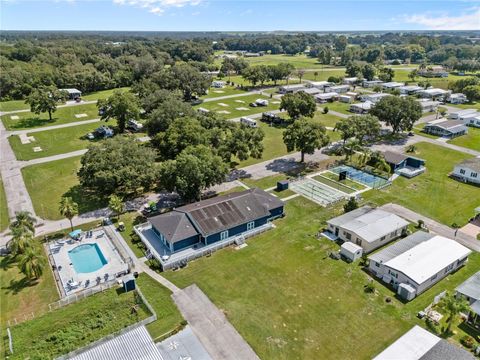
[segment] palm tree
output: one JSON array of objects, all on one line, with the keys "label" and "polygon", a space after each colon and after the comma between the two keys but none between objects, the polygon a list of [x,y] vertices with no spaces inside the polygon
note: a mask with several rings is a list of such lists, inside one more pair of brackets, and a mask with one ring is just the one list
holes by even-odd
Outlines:
[{"label": "palm tree", "polygon": [[78,215],[78,204],[70,197],[62,197],[61,200],[59,210],[62,216],[70,220],[71,229],[73,232],[73,225],[72,220],[74,216]]},{"label": "palm tree", "polygon": [[357,151],[362,151],[363,149],[358,140],[354,139],[351,139],[345,143],[343,147],[344,147],[344,151],[346,156],[345,159],[347,162],[353,154]]},{"label": "palm tree", "polygon": [[10,225],[10,229],[13,233],[18,232],[16,233],[31,232],[33,235],[35,232],[35,225],[37,222],[36,218],[31,215],[28,211],[21,211],[16,213],[16,215],[15,219]]},{"label": "palm tree", "polygon": [[22,232],[15,229],[12,239],[8,243],[8,247],[13,256],[24,254],[28,249],[32,247],[33,243],[33,237],[32,233],[28,232]]},{"label": "palm tree", "polygon": [[123,212],[123,203],[122,199],[119,196],[115,195],[111,195],[110,199],[109,200],[109,207],[112,212],[112,213],[116,215],[118,220],[120,214]]},{"label": "palm tree", "polygon": [[314,80],[316,81],[317,78],[319,74],[318,71],[315,71],[314,74]]},{"label": "palm tree", "polygon": [[448,334],[451,332],[451,328],[461,312],[464,313],[470,311],[470,307],[467,301],[462,297],[455,297],[455,295],[447,293],[440,302],[440,307],[448,314],[447,323],[447,327],[444,333]]},{"label": "palm tree", "polygon": [[26,251],[21,257],[18,265],[21,271],[21,272],[25,274],[27,278],[32,279],[39,279],[43,273],[44,269],[47,264],[46,258],[36,252],[41,250],[39,248],[29,247]]}]

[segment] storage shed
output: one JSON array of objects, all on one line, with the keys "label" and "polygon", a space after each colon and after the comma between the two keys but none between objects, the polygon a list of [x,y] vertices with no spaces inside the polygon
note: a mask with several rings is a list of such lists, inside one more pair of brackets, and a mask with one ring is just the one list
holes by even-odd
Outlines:
[{"label": "storage shed", "polygon": [[362,247],[359,246],[351,242],[346,242],[341,245],[340,254],[340,255],[346,259],[350,262],[356,261],[358,259],[362,257],[363,251]]}]

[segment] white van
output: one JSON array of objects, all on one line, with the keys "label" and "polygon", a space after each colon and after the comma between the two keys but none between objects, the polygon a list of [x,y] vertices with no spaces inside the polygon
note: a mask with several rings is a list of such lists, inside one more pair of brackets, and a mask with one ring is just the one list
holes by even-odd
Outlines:
[{"label": "white van", "polygon": [[253,128],[257,127],[257,121],[247,117],[241,117],[240,119],[240,123],[241,123]]},{"label": "white van", "polygon": [[261,106],[268,106],[269,103],[268,100],[264,99],[258,99],[254,102],[258,105]]}]

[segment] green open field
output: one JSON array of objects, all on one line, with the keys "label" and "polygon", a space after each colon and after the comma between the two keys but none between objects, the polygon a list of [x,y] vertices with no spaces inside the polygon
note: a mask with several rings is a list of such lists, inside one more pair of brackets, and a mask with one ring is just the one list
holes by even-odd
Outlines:
[{"label": "green open field", "polygon": [[461,136],[458,137],[448,141],[448,143],[449,143],[479,151],[480,151],[480,128],[470,127],[468,129],[468,134]]},{"label": "green open field", "polygon": [[[195,106],[195,108],[201,107],[217,113],[227,119],[250,115],[278,109],[279,104],[273,104],[272,100],[273,101],[280,101],[277,99],[271,99],[261,95],[255,94],[234,98],[230,98],[216,101],[206,102],[199,105]],[[253,102],[257,99],[265,99],[269,100],[269,105],[260,107],[250,107],[249,103]],[[241,108],[241,107],[249,109],[247,110],[239,110],[236,108]],[[228,114],[218,113],[222,111],[228,111]],[[226,106],[219,105],[219,103],[228,105]]]},{"label": "green open field", "polygon": [[314,121],[319,123],[326,127],[334,128],[336,124],[341,118],[335,115],[331,114],[323,114],[322,111],[317,111],[314,116],[313,119]]},{"label": "green open field", "polygon": [[[128,212],[120,215],[119,221],[124,223],[125,227],[125,231],[120,233],[125,241],[137,257],[140,258],[145,256],[144,247],[143,243],[139,240],[133,229],[133,226],[142,223],[146,222],[146,218],[134,210],[133,212]],[[118,220],[114,219],[115,223]]]},{"label": "green open field", "polygon": [[[214,98],[225,96],[240,94],[245,94],[246,90],[241,89],[230,86],[227,86],[223,88],[215,88],[211,87],[208,94],[201,97],[201,99],[205,99]],[[226,81],[228,80],[228,76],[222,80]]]},{"label": "green open field", "polygon": [[293,65],[297,69],[309,69],[327,67],[329,66],[319,64],[316,58],[307,57],[306,55],[291,55],[279,54],[277,55],[266,55],[259,57],[245,57],[244,59],[252,65],[276,65],[282,63],[288,63]]},{"label": "green open field", "polygon": [[347,186],[346,186],[339,182],[328,178],[321,175],[316,175],[318,176],[313,177],[313,179],[328,186],[348,194],[350,194],[356,191],[356,190]]},{"label": "green open field", "polygon": [[365,199],[381,204],[392,202],[400,204],[404,206],[447,225],[457,224],[463,227],[474,214],[474,209],[478,206],[479,194],[478,187],[462,183],[448,177],[455,164],[472,157],[466,154],[428,143],[418,143],[416,156],[426,160],[426,172],[412,179],[401,177],[397,178],[390,186],[381,190],[372,190],[362,194]]},{"label": "green open field", "polygon": [[[466,77],[465,76],[461,76],[450,74],[447,78],[426,78],[418,76],[415,78],[415,82],[428,82],[434,87],[445,89],[448,89],[448,83],[461,79]],[[395,69],[394,81],[405,82],[413,82],[408,76],[411,70]]]},{"label": "green open field", "polygon": [[[22,112],[14,114],[9,114],[1,116],[1,119],[7,130],[27,130],[29,129],[56,125],[93,119],[98,118],[98,111],[95,104],[88,104],[84,105],[77,105],[58,108],[56,112],[52,114],[52,121],[49,120],[48,113],[44,113],[37,115],[30,112]],[[76,118],[74,114],[87,114],[87,117]],[[11,116],[18,116],[19,120],[12,120]]]},{"label": "green open field", "polygon": [[[345,69],[329,69],[325,68],[327,69],[319,69],[315,71],[306,71],[302,79],[303,80],[324,81],[326,81],[329,77],[333,76],[338,77],[344,77],[346,76],[345,71]],[[297,77],[297,74],[293,73],[292,76]]]},{"label": "green open field", "polygon": [[355,115],[349,111],[350,107],[350,104],[337,101],[333,102],[331,102],[324,104],[320,105],[323,107],[328,107],[328,109],[337,112],[350,116]]},{"label": "green open field", "polygon": [[82,99],[86,101],[96,100],[100,99],[104,99],[107,98],[112,95],[114,91],[129,91],[131,87],[120,87],[122,88],[117,88],[113,89],[98,91],[83,95],[82,94]]},{"label": "green open field", "polygon": [[[126,293],[113,288],[45,314],[30,321],[22,323],[11,328],[14,352],[10,359],[20,359],[31,358],[40,359],[54,358],[84,346],[92,342],[122,329],[151,315],[145,305],[136,297],[134,291]],[[135,303],[139,305],[136,313],[132,312],[132,308]]]},{"label": "green open field", "polygon": [[477,109],[477,111],[480,110],[480,101],[476,102],[474,102],[463,104],[448,104],[448,106],[455,107],[462,109]]},{"label": "green open field", "polygon": [[[196,283],[225,314],[235,327],[262,359],[350,359],[354,350],[354,359],[371,359],[415,324],[423,324],[416,317],[417,312],[431,302],[434,296],[444,290],[453,288],[477,271],[480,264],[480,254],[472,254],[466,267],[443,280],[413,301],[405,305],[394,298],[394,293],[375,281],[376,294],[366,294],[364,288],[370,278],[357,263],[351,264],[330,259],[327,253],[339,249],[337,245],[325,239],[317,239],[315,234],[324,226],[326,220],[340,213],[340,205],[336,208],[323,208],[299,196],[287,202],[285,218],[276,222],[277,227],[248,241],[248,246],[239,252],[229,248],[190,263],[187,268],[174,272],[166,272],[165,276],[179,286],[184,287]],[[385,301],[386,297],[391,299],[390,304]]]},{"label": "green open field", "polygon": [[82,213],[104,207],[107,202],[105,199],[99,199],[86,193],[80,186],[76,174],[80,167],[80,157],[74,157],[26,167],[22,169],[22,174],[28,191],[32,199],[36,214],[42,218],[46,219],[57,220],[62,218],[58,209],[61,198],[64,195],[72,197],[74,201],[79,204],[79,212]]},{"label": "green open field", "polygon": [[[34,137],[36,140],[28,144],[22,144],[18,135],[13,135],[8,138],[11,146],[16,156],[17,160],[28,160],[66,153],[87,148],[94,140],[87,140],[86,135],[90,132],[92,132],[102,124],[98,122],[63,128],[27,134]],[[40,146],[43,150],[39,152],[34,152],[33,148]]]},{"label": "green open field", "polygon": [[0,181],[0,231],[1,231],[5,230],[8,226],[9,222],[9,217],[8,213],[7,202],[3,185],[1,178]]},{"label": "green open field", "polygon": [[153,308],[157,315],[157,320],[147,325],[147,329],[155,342],[161,340],[162,336],[172,331],[180,329],[182,326],[183,318],[173,301],[171,297],[171,291],[166,288],[150,277],[150,276],[142,272],[137,279],[137,283],[148,302]]}]

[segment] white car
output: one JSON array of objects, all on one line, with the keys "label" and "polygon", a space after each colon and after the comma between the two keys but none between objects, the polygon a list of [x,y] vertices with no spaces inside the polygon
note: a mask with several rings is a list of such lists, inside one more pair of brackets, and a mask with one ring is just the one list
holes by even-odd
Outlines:
[{"label": "white car", "polygon": [[261,106],[268,106],[269,103],[268,100],[264,99],[258,99],[254,102],[258,105]]},{"label": "white car", "polygon": [[92,140],[96,139],[95,138],[94,134],[90,132],[90,133],[87,134],[87,139]]}]

